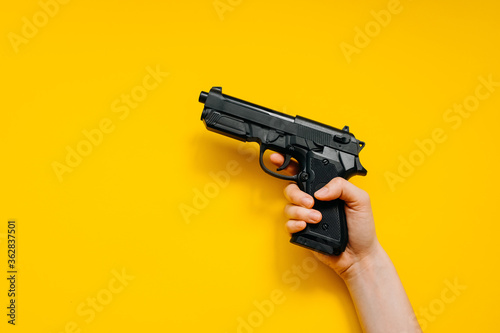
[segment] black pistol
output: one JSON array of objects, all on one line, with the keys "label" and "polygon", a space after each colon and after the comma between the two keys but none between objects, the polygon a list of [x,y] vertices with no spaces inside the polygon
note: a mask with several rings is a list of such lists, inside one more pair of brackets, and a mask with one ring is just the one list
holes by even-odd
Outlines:
[{"label": "black pistol", "polygon": [[[346,125],[342,130],[299,116],[294,117],[223,94],[221,87],[213,87],[209,93],[202,91],[198,101],[205,104],[201,117],[208,130],[245,142],[257,142],[260,146],[260,165],[265,172],[277,178],[296,182],[301,190],[311,195],[325,185],[332,179],[339,176],[347,179],[354,175],[366,175],[367,171],[360,163],[358,155],[366,143],[356,139]],[[344,207],[344,202],[338,199],[331,201],[320,201],[315,199],[314,208],[322,213],[322,220],[316,224],[308,224],[304,230],[293,234],[290,241],[295,244],[329,255],[339,255],[344,251],[348,241],[348,233]],[[264,152],[268,149],[282,154],[285,158],[284,163],[276,171],[282,170],[288,166],[292,158],[296,159],[299,165],[299,172],[292,177],[268,170],[263,161]]]}]

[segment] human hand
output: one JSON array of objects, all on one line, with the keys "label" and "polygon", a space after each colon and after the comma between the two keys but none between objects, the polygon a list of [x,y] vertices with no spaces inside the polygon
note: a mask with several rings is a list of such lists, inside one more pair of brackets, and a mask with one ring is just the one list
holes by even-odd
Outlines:
[{"label": "human hand", "polygon": [[[340,256],[330,256],[313,251],[314,255],[320,260],[335,270],[345,280],[357,265],[363,262],[370,261],[371,257],[377,255],[382,249],[377,239],[369,195],[364,191],[341,177],[333,179],[321,189],[314,194],[316,199],[324,201],[331,201],[339,198],[345,202],[345,209],[349,238],[346,249]],[[285,206],[285,214],[288,219],[286,223],[286,228],[289,233],[294,233],[302,230],[306,227],[306,223],[318,223],[321,219],[321,213],[311,208],[314,204],[313,197],[299,189],[296,184],[290,184],[283,190],[286,198],[290,203]],[[284,157],[280,154],[274,153],[270,157],[272,163],[278,166],[283,165]],[[294,175],[299,171],[297,163],[291,163],[285,170],[286,174]]]}]

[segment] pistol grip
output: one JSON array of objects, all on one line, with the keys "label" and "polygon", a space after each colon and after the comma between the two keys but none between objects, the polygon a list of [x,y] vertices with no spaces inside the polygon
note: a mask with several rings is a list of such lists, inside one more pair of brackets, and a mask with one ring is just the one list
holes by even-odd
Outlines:
[{"label": "pistol grip", "polygon": [[314,209],[320,211],[322,215],[322,220],[317,224],[307,224],[305,229],[292,235],[290,242],[316,251],[330,255],[340,255],[345,249],[348,239],[347,225],[344,208],[344,202],[339,199],[331,201],[320,201],[315,199]]},{"label": "pistol grip", "polygon": [[[331,201],[321,201],[314,198],[315,203],[313,208],[321,212],[322,216],[322,220],[316,224],[308,223],[305,229],[292,235],[290,242],[316,251],[330,255],[339,255],[344,251],[348,241],[348,232],[344,206],[344,202],[339,199]],[[318,190],[328,183],[332,179],[338,176],[345,177],[344,169],[340,163],[334,159],[329,159],[312,151],[307,157],[306,166],[306,171],[308,176],[305,182],[298,182],[299,188],[312,196]]]}]

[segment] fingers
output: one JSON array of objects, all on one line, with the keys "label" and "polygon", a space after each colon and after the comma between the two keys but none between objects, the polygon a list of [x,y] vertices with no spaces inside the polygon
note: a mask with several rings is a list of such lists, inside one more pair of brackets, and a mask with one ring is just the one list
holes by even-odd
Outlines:
[{"label": "fingers", "polygon": [[317,223],[321,220],[322,216],[320,212],[316,210],[306,208],[299,206],[289,204],[285,206],[284,212],[286,217],[290,219],[304,221],[310,223]]},{"label": "fingers", "polygon": [[326,185],[321,189],[315,192],[314,196],[318,199],[324,201],[333,200],[339,198],[344,201],[347,205],[351,207],[362,206],[370,206],[370,200],[368,194],[364,190],[360,189],[354,185],[343,178],[338,177],[333,179]]},{"label": "fingers", "polygon": [[284,191],[285,196],[290,203],[285,206],[284,213],[289,220],[285,223],[286,230],[290,233],[295,233],[302,230],[306,227],[306,223],[318,223],[322,218],[321,214],[318,210],[311,209],[314,204],[314,200],[311,196],[300,190],[296,184],[289,184]]},{"label": "fingers", "polygon": [[284,194],[287,200],[291,202],[293,204],[301,206],[307,208],[312,208],[314,204],[314,199],[308,194],[300,190],[296,184],[289,184],[286,188],[285,186]]},{"label": "fingers", "polygon": [[[294,175],[298,173],[299,171],[298,165],[296,161],[291,161],[290,164],[283,170],[289,175]],[[283,164],[284,160],[284,156],[278,153],[274,153],[270,155],[270,159],[272,163],[279,167]]]},{"label": "fingers", "polygon": [[306,222],[302,221],[294,220],[288,220],[285,225],[286,229],[290,234],[295,233],[302,230],[306,227]]}]

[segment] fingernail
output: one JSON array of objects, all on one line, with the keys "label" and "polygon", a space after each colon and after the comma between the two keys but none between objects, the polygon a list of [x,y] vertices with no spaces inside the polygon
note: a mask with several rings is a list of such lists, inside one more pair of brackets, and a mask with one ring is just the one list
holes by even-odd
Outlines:
[{"label": "fingernail", "polygon": [[328,193],[328,189],[325,187],[321,188],[323,189],[318,190],[315,194],[315,195],[320,196],[324,196]]},{"label": "fingernail", "polygon": [[314,203],[313,199],[309,197],[306,197],[301,200],[303,205],[307,207],[311,207]]},{"label": "fingernail", "polygon": [[309,214],[309,216],[310,220],[319,222],[321,219],[321,214],[318,212],[314,211]]}]

